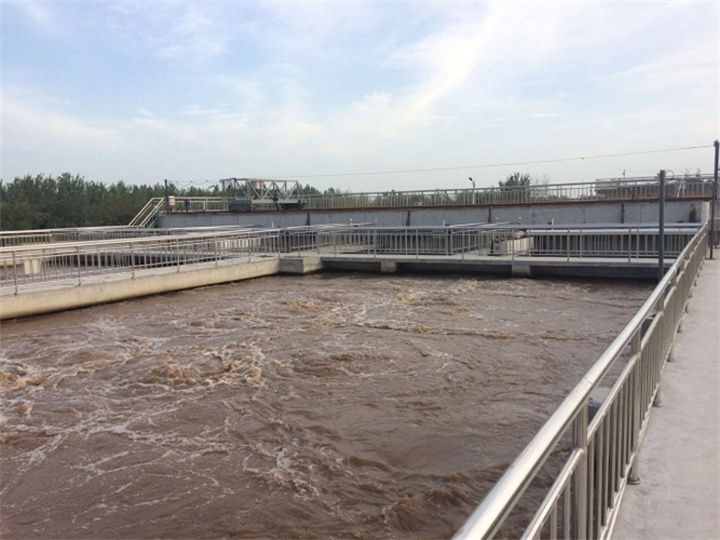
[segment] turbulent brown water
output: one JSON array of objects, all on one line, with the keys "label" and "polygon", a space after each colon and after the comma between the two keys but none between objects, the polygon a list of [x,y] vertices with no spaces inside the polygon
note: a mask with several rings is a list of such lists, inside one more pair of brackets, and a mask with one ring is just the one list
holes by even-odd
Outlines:
[{"label": "turbulent brown water", "polygon": [[448,537],[463,523],[485,493],[650,293],[648,285],[449,277],[386,277],[363,275],[316,275],[259,279],[7,323],[2,325],[0,447],[0,536],[7,538],[269,537],[276,538],[412,538]]}]

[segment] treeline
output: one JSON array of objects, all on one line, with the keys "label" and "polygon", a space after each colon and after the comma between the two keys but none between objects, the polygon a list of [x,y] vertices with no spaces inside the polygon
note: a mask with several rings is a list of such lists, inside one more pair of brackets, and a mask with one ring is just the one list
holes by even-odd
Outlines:
[{"label": "treeline", "polygon": [[[151,198],[166,196],[165,184],[145,185],[128,185],[121,181],[110,185],[100,182],[85,180],[82,176],[64,173],[56,178],[44,175],[16,177],[13,182],[6,184],[0,181],[0,231],[102,226],[127,225]],[[208,197],[225,195],[217,185],[208,189],[195,187],[181,188],[170,182],[167,194],[177,197]],[[498,183],[499,188],[516,190],[531,186],[532,179],[529,175],[516,172]],[[306,184],[301,190],[302,195],[342,194],[341,189],[331,188],[321,191]],[[445,201],[446,204],[458,203],[469,204],[465,199],[461,201]],[[405,202],[420,204],[424,202],[421,195],[421,200]],[[384,195],[391,198],[397,194],[391,192]],[[473,203],[483,201],[473,198]],[[465,193],[464,198],[472,196]],[[512,197],[517,198],[517,192]]]},{"label": "treeline", "polygon": [[[151,198],[165,195],[164,184],[146,185],[130,185],[120,182],[109,185],[100,182],[88,181],[81,176],[65,173],[55,178],[43,175],[18,177],[11,183],[0,183],[0,230],[19,230],[95,226],[126,225]],[[179,189],[171,183],[169,189],[171,195],[182,196],[211,196],[220,194],[217,189],[204,190],[199,188]]]},{"label": "treeline", "polygon": [[[129,185],[121,181],[110,185],[101,182],[89,181],[78,175],[64,173],[57,177],[43,175],[18,177],[6,184],[0,181],[0,231],[123,225],[127,225],[152,197],[165,197],[165,184],[145,185]],[[167,194],[179,197],[206,197],[223,195],[218,185],[205,190],[197,187],[181,188],[170,182]],[[302,188],[303,194],[320,194],[319,190],[308,185]]]}]

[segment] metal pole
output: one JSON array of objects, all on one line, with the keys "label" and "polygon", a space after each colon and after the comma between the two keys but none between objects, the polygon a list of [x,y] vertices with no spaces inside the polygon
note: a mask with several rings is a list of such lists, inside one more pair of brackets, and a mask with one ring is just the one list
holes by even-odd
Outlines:
[{"label": "metal pole", "polygon": [[717,202],[718,180],[718,167],[719,149],[720,143],[716,140],[714,143],[714,160],[713,183],[712,191],[710,235],[710,259],[714,259],[714,246],[716,242],[715,233],[716,235],[715,226],[715,209]]},{"label": "metal pole", "polygon": [[662,169],[659,174],[659,221],[658,244],[658,282],[662,280],[664,273],[664,226],[665,196],[665,185],[666,171]]},{"label": "metal pole", "polygon": [[13,251],[12,254],[13,273],[14,279],[15,293],[17,296],[18,292],[18,285],[17,266],[16,253],[17,252]]},{"label": "metal pole", "polygon": [[169,214],[170,213],[169,192],[168,183],[167,179],[164,180],[165,188],[165,195],[166,209],[166,213]]},{"label": "metal pole", "polygon": [[76,248],[76,258],[78,269],[77,273],[78,279],[78,285],[82,285],[81,274],[81,267],[80,252],[80,248],[78,245]]}]

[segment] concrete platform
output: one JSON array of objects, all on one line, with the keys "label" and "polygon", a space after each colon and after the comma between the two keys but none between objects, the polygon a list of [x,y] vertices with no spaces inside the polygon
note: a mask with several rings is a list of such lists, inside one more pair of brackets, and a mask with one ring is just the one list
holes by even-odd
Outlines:
[{"label": "concrete platform", "polygon": [[706,260],[688,305],[688,314],[682,325],[683,332],[677,335],[673,354],[674,362],[667,363],[662,384],[662,406],[653,409],[638,457],[640,485],[627,485],[612,536],[616,539],[715,539],[720,537],[719,496],[720,472],[720,431],[719,426],[720,386],[718,381],[720,354],[719,340],[720,264],[717,250],[715,260]]},{"label": "concrete platform", "polygon": [[[657,278],[658,270],[658,260],[653,258],[639,258],[559,257],[497,256],[466,254],[424,256],[407,255],[369,254],[351,254],[344,253],[332,255],[322,254],[320,258],[325,269],[332,270],[378,272],[388,273],[405,271],[410,272],[462,273],[520,277],[551,278],[584,278],[653,280]],[[667,270],[675,259],[667,258],[664,265]]]}]

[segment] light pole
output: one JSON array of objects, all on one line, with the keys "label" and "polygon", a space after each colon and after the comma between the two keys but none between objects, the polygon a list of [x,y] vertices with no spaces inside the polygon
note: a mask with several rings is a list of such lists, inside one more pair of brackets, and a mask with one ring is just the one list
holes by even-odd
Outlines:
[{"label": "light pole", "polygon": [[469,181],[471,182],[473,187],[472,198],[472,203],[474,206],[475,202],[475,189],[476,187],[475,182],[472,177],[469,177]]}]

